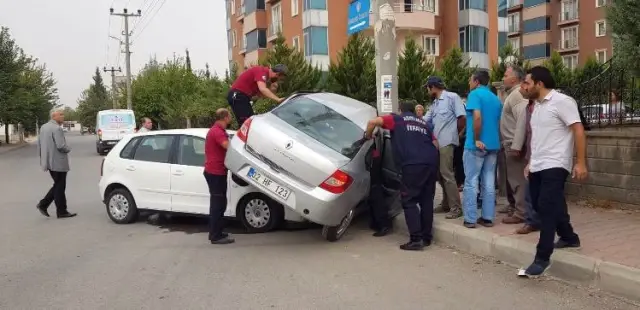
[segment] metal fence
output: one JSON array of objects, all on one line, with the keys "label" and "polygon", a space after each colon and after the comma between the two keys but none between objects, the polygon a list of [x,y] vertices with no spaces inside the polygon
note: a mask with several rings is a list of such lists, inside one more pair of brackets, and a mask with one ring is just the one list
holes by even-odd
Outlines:
[{"label": "metal fence", "polygon": [[583,114],[586,121],[593,127],[623,126],[640,125],[640,77],[636,76],[629,70],[616,61],[612,59],[602,65],[602,69],[594,76],[583,82],[567,88],[562,91],[575,98]]}]

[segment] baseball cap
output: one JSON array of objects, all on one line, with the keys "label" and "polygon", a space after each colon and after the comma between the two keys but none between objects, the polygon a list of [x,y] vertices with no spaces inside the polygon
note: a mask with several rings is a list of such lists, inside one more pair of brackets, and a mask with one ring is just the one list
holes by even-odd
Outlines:
[{"label": "baseball cap", "polygon": [[287,75],[287,66],[283,64],[277,64],[271,68],[272,71],[281,75]]},{"label": "baseball cap", "polygon": [[431,87],[435,86],[439,88],[444,88],[445,86],[443,81],[440,77],[434,76],[430,76],[427,81],[425,85],[422,87],[428,88],[426,87]]}]

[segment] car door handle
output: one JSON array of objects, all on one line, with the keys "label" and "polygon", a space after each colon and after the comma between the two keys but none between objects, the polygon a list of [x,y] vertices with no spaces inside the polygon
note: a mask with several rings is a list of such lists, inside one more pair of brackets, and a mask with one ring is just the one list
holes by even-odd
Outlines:
[{"label": "car door handle", "polygon": [[131,171],[135,171],[136,170],[134,166],[128,166],[127,165],[126,170]]},{"label": "car door handle", "polygon": [[182,176],[184,174],[183,171],[179,170],[177,170],[172,173],[172,174],[176,176]]}]

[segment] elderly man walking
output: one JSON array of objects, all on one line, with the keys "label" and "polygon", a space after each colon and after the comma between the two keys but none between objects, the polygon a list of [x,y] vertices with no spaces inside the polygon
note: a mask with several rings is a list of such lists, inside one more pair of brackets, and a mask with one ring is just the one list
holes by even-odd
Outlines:
[{"label": "elderly man walking", "polygon": [[503,79],[503,83],[507,95],[504,101],[501,120],[500,121],[500,129],[502,144],[506,154],[506,170],[507,184],[515,199],[515,210],[501,221],[506,224],[522,224],[525,220],[525,214],[527,209],[526,188],[528,184],[522,172],[526,166],[526,162],[523,154],[527,151],[524,147],[526,138],[526,125],[527,121],[526,108],[528,104],[528,100],[524,98],[520,90],[520,84],[524,81],[525,75],[524,71],[518,67],[510,66],[505,72]]},{"label": "elderly man walking", "polygon": [[67,174],[70,169],[69,165],[68,154],[72,149],[67,145],[63,130],[61,126],[64,121],[64,112],[57,110],[51,113],[51,120],[41,126],[39,133],[38,146],[41,167],[44,171],[48,171],[54,183],[43,199],[36,205],[41,214],[47,217],[50,216],[47,210],[51,203],[55,201],[57,218],[68,218],[76,216],[78,214],[68,212],[67,207],[66,192],[66,182]]}]

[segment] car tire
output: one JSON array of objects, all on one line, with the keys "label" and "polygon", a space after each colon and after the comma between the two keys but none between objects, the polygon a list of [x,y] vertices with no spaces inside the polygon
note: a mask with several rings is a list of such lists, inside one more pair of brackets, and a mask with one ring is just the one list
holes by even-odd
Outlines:
[{"label": "car tire", "polygon": [[351,223],[355,217],[356,213],[355,207],[354,209],[350,210],[341,221],[340,225],[332,226],[324,225],[322,231],[322,235],[326,240],[330,242],[334,242],[339,240],[343,237]]},{"label": "car tire", "polygon": [[124,188],[116,188],[106,195],[105,203],[107,214],[112,221],[117,224],[129,224],[134,222],[138,219],[139,211],[133,198],[130,192]]},{"label": "car tire", "polygon": [[283,207],[272,199],[260,193],[251,193],[241,199],[236,209],[236,217],[241,221],[248,233],[263,233],[271,231],[279,227],[284,222],[284,211]]}]

